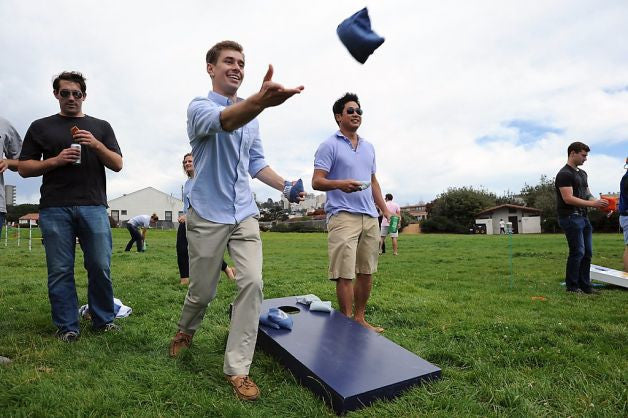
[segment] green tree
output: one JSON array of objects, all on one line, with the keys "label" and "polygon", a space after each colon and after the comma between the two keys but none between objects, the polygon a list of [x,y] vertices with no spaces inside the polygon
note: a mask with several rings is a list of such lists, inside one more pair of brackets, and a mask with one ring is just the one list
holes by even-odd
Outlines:
[{"label": "green tree", "polygon": [[22,204],[20,205],[7,205],[7,214],[6,218],[8,222],[17,222],[19,218],[29,213],[39,213],[39,204]]},{"label": "green tree", "polygon": [[445,192],[441,194],[432,202],[428,206],[428,218],[421,223],[421,230],[424,232],[441,232],[468,233],[475,223],[475,216],[478,212],[496,205],[496,195],[483,189],[477,189],[470,187],[450,188]]},{"label": "green tree", "polygon": [[542,210],[541,219],[542,232],[559,232],[560,228],[557,221],[556,204],[556,194],[554,186],[554,180],[544,175],[542,175],[538,184],[534,186],[525,184],[521,191],[521,196],[524,201],[526,206]]}]

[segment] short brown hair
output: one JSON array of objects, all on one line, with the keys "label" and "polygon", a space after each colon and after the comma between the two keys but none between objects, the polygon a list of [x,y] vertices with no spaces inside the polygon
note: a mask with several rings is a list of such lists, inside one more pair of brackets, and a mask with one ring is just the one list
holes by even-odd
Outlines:
[{"label": "short brown hair", "polygon": [[217,64],[217,61],[222,50],[234,50],[243,54],[243,49],[241,45],[234,41],[227,40],[219,42],[209,49],[206,55],[206,64]]},{"label": "short brown hair", "polygon": [[572,151],[576,153],[577,154],[583,151],[590,152],[590,148],[585,144],[581,142],[574,142],[569,145],[567,152],[568,152],[568,156],[570,155]]},{"label": "short brown hair", "polygon": [[59,90],[60,80],[63,80],[78,83],[80,86],[82,93],[86,93],[86,85],[85,78],[80,72],[74,71],[65,71],[57,75],[53,80],[53,89],[56,93]]}]

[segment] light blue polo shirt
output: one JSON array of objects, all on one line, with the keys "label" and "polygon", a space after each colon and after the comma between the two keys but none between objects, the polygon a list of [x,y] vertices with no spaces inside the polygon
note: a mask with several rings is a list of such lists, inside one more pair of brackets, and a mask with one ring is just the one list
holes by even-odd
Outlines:
[{"label": "light blue polo shirt", "polygon": [[249,185],[249,177],[255,177],[259,171],[268,165],[264,159],[257,118],[240,128],[231,132],[223,130],[220,121],[220,112],[233,103],[227,98],[212,91],[207,96],[193,99],[188,108],[187,128],[194,159],[195,175],[192,180],[188,198],[190,205],[200,217],[212,222],[227,224],[236,224],[249,217],[259,215],[258,209]]},{"label": "light blue polo shirt", "polygon": [[[315,155],[314,168],[328,172],[327,179],[331,180],[352,179],[360,181],[371,181],[371,177],[376,171],[376,162],[374,146],[358,135],[358,145],[354,151],[350,141],[339,130],[320,145]],[[328,218],[341,211],[378,217],[372,194],[372,188],[368,187],[367,189],[350,193],[346,193],[341,190],[331,190],[326,192],[325,212]]]}]

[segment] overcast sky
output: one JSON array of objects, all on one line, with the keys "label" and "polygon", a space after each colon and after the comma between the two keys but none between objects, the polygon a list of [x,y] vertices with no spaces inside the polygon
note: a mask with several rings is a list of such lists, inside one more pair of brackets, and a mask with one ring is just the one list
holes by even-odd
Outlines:
[{"label": "overcast sky", "polygon": [[[316,147],[337,129],[331,110],[332,103],[347,90],[358,94],[365,112],[359,133],[376,146],[378,175],[384,193],[392,193],[401,205],[430,200],[449,187],[475,186],[500,194],[519,191],[526,184],[537,184],[542,174],[552,177],[566,161],[566,146],[577,139],[590,145],[591,151],[585,166],[593,193],[618,191],[628,144],[628,1],[529,1],[511,0],[477,1],[269,1],[86,1],[2,0],[0,34],[0,114],[12,122],[23,137],[32,121],[56,113],[60,110],[52,94],[51,79],[62,70],[79,70],[87,77],[87,99],[82,109],[88,114],[111,122],[124,155],[124,170],[107,174],[109,199],[149,186],[179,196],[184,177],[181,168],[182,155],[190,150],[186,130],[186,107],[193,97],[207,95],[211,84],[203,63],[207,49],[220,40],[233,39],[243,44],[247,65],[240,96],[247,97],[258,90],[269,62],[275,66],[275,80],[289,87],[304,85],[306,90],[281,106],[264,111],[259,117],[266,160],[280,175],[292,179],[302,177],[309,191]],[[335,32],[338,22],[368,5],[373,29],[387,40],[363,66],[355,61],[339,41]],[[6,184],[17,184],[18,203],[38,202],[41,179],[21,179],[15,172],[4,175]],[[259,200],[280,197],[278,192],[253,179],[250,183]]]}]

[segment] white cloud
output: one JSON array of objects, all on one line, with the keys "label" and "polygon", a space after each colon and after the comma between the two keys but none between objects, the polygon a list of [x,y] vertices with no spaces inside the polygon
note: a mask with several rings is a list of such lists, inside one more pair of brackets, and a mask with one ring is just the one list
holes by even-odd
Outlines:
[{"label": "white cloud", "polygon": [[[82,70],[88,78],[88,97],[84,111],[112,123],[126,160],[123,172],[108,174],[108,195],[115,197],[150,185],[169,193],[178,193],[184,178],[180,168],[181,156],[188,150],[184,114],[190,98],[208,93],[210,83],[203,66],[205,50],[220,39],[235,39],[244,45],[247,62],[246,78],[240,92],[243,97],[257,91],[268,63],[275,65],[275,80],[289,86],[305,84],[305,91],[282,106],[265,111],[259,118],[267,160],[280,174],[291,178],[302,177],[309,187],[314,153],[319,143],[336,129],[330,106],[345,90],[358,92],[365,112],[361,133],[377,146],[378,176],[385,192],[392,192],[402,204],[431,199],[450,186],[483,186],[494,192],[519,191],[525,183],[536,184],[542,174],[553,176],[564,163],[567,144],[580,139],[593,148],[586,166],[593,191],[617,190],[628,145],[628,92],[619,88],[628,85],[628,4],[624,1],[531,1],[427,2],[407,1],[367,2],[374,29],[387,40],[363,66],[353,60],[338,40],[334,30],[341,20],[365,5],[359,2],[208,1],[169,2],[141,1],[30,1],[6,0],[0,4],[0,14],[11,17],[0,28],[0,46],[4,54],[0,67],[0,110],[23,135],[31,121],[58,111],[50,87],[51,76],[65,69]],[[560,129],[526,145],[519,145],[516,131],[505,124],[513,120],[525,120]],[[37,200],[38,180],[23,180],[8,174],[6,183],[18,183],[18,201]],[[276,198],[279,193],[254,180],[252,186],[259,199]],[[499,138],[489,143],[476,142],[484,135]],[[596,154],[596,147],[604,152],[616,151],[613,155]]]}]

